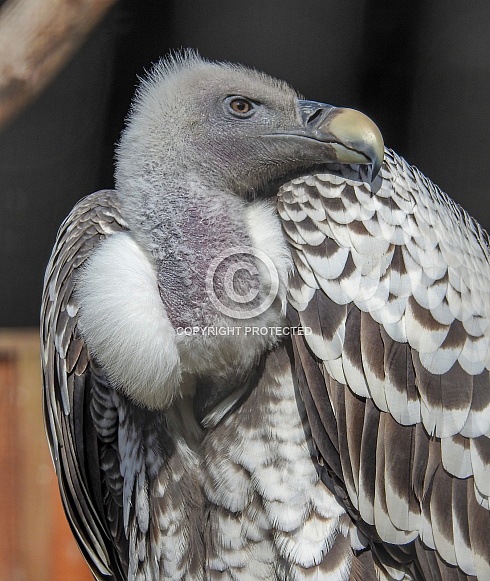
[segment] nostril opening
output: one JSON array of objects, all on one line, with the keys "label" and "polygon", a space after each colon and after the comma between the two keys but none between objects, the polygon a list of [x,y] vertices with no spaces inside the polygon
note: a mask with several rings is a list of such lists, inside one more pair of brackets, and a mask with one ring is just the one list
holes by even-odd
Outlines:
[{"label": "nostril opening", "polygon": [[325,109],[321,108],[319,108],[308,118],[307,123],[308,124],[309,124],[316,120],[323,111]]}]

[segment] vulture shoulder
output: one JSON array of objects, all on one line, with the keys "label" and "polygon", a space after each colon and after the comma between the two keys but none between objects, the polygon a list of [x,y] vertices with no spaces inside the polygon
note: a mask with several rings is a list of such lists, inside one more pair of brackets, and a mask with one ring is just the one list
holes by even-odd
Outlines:
[{"label": "vulture shoulder", "polygon": [[[111,446],[117,435],[115,420],[115,406],[108,396],[107,383],[104,377],[94,372],[87,348],[77,329],[79,305],[74,289],[77,276],[92,253],[102,239],[127,228],[119,212],[116,193],[108,189],[86,197],[77,204],[62,224],[46,271],[41,316],[42,368],[44,380],[43,404],[46,430],[54,465],[57,472],[62,503],[79,546],[95,577],[99,580],[124,579],[113,550],[112,536],[121,536],[122,523],[118,519],[118,502],[121,498],[114,454],[111,455]],[[113,465],[113,481],[102,485],[98,467],[101,430],[105,432],[105,458],[108,468]],[[109,523],[103,507],[104,501],[102,494],[103,488],[113,499],[112,514],[114,521]],[[92,394],[98,394],[107,401],[92,400]],[[99,411],[99,427],[94,415]]]},{"label": "vulture shoulder", "polygon": [[41,317],[42,367],[44,383],[43,402],[46,430],[64,509],[76,540],[95,578],[99,581],[147,580],[151,579],[202,580],[204,561],[202,534],[202,490],[199,482],[196,456],[183,442],[180,426],[188,425],[185,407],[163,413],[138,406],[125,395],[91,355],[79,329],[80,304],[76,284],[101,243],[116,235],[129,236],[126,221],[122,218],[117,192],[105,190],[86,197],[76,205],[61,226],[46,272]]},{"label": "vulture shoulder", "polygon": [[397,578],[395,563],[403,563],[415,579],[461,579],[458,568],[471,578],[490,579],[490,461],[489,310],[490,256],[488,235],[466,213],[420,173],[393,152],[386,149],[384,165],[372,183],[360,176],[357,167],[341,166],[338,171],[295,179],[279,191],[278,209],[295,264],[289,283],[290,324],[304,327],[304,335],[294,336],[298,378],[326,481],[343,500],[359,528],[370,541],[377,559]]}]

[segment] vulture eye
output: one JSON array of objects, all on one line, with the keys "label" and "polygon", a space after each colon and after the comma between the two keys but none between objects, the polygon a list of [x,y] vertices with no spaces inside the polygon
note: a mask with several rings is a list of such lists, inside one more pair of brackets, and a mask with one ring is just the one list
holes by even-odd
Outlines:
[{"label": "vulture eye", "polygon": [[231,111],[231,113],[238,117],[245,118],[250,117],[254,112],[255,107],[253,103],[249,100],[245,98],[241,97],[229,97],[227,101],[228,106]]}]

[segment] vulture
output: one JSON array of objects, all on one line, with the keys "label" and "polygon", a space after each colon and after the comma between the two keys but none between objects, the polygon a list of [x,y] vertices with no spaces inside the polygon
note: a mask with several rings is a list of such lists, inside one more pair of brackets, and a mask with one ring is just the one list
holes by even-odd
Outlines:
[{"label": "vulture", "polygon": [[489,237],[479,224],[426,177],[385,146],[377,126],[360,112],[305,100],[286,83],[239,65],[207,61],[192,51],[184,51],[160,61],[140,84],[117,149],[114,190],[102,190],[79,201],[61,226],[45,276],[41,326],[45,424],[64,509],[78,544],[97,581],[394,580],[451,581],[490,580],[490,362]]}]

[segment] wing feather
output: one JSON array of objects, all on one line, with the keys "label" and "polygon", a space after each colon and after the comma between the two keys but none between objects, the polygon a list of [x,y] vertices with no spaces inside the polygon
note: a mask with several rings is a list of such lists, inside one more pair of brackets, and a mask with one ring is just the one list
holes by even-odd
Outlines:
[{"label": "wing feather", "polygon": [[103,235],[109,235],[126,227],[119,213],[114,192],[101,191],[80,201],[60,228],[46,273],[41,316],[42,361],[44,381],[44,409],[46,430],[53,460],[58,477],[61,495],[67,516],[78,543],[95,577],[100,580],[121,579],[120,565],[114,558],[111,538],[118,535],[116,530],[120,524],[113,515],[109,530],[102,506],[100,487],[94,486],[94,479],[100,478],[92,468],[99,463],[97,452],[89,441],[94,429],[89,410],[87,396],[97,385],[88,368],[89,358],[87,348],[76,330],[78,303],[73,291],[76,272],[89,256]]},{"label": "wing feather", "polygon": [[[303,373],[302,393],[316,443],[327,435],[335,458],[326,459],[327,468],[340,477],[341,496],[361,531],[369,537],[380,568],[396,573],[397,565],[416,579],[466,579],[476,575],[483,580],[489,576],[490,548],[483,540],[490,526],[490,370],[490,256],[488,236],[479,225],[418,171],[388,149],[379,175],[370,183],[359,166],[340,166],[329,173],[297,179],[281,188],[277,204],[296,267],[292,275],[293,286],[291,304],[303,326],[311,328],[311,333],[294,337],[299,374]],[[305,346],[312,352],[323,375],[304,373]]]},{"label": "wing feather", "polygon": [[359,477],[359,511],[362,518],[368,525],[374,525],[374,505],[375,493],[376,471],[376,447],[372,442],[376,442],[380,420],[380,412],[372,403],[372,399],[367,399],[365,404],[363,430],[362,434],[361,447]]}]

